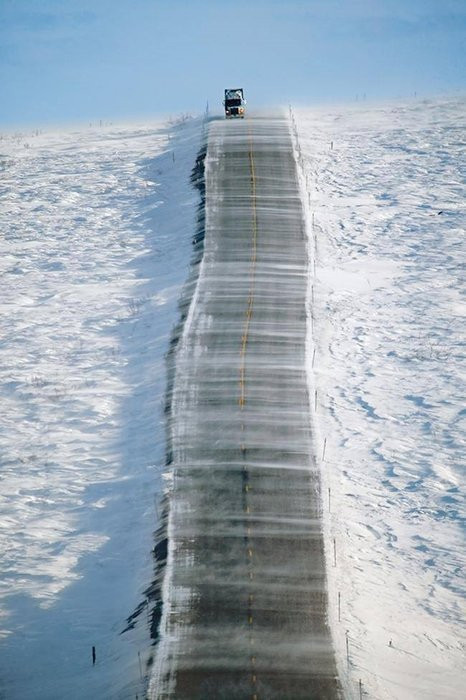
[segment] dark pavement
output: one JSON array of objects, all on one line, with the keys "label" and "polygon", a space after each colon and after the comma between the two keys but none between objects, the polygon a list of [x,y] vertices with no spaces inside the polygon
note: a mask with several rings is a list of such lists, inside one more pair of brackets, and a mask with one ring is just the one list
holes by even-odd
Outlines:
[{"label": "dark pavement", "polygon": [[149,698],[333,699],[340,697],[333,651],[326,616],[327,599],[320,515],[319,477],[313,456],[305,362],[307,281],[309,272],[303,216],[287,119],[251,117],[244,120],[210,122],[206,166],[206,226],[205,249],[196,290],[177,350],[170,421],[173,479],[168,529],[169,553],[163,592],[164,609]]}]

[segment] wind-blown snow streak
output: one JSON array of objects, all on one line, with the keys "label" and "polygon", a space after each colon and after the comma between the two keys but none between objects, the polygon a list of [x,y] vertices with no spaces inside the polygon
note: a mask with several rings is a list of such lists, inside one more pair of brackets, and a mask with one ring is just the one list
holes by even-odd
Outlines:
[{"label": "wind-blown snow streak", "polygon": [[[316,266],[312,284],[312,333],[310,359],[318,399],[316,421],[320,434],[320,458],[327,439],[323,469],[330,586],[332,624],[347,696],[359,698],[359,678],[368,697],[413,700],[446,700],[463,696],[465,671],[464,560],[464,339],[465,317],[464,286],[464,230],[466,191],[464,173],[466,100],[448,100],[322,110],[298,110],[295,116],[303,159],[303,173]],[[333,564],[333,539],[336,546],[336,568]],[[341,601],[341,622],[338,618],[338,593]]]},{"label": "wind-blown snow streak", "polygon": [[243,121],[211,121],[206,161],[206,213],[205,246],[196,288],[178,347],[168,422],[173,483],[168,516],[168,558],[163,589],[163,614],[149,692],[150,698],[337,698],[340,694],[326,614],[326,587],[320,514],[319,475],[313,459],[305,355],[306,332],[307,242],[288,125],[284,116],[254,115]]},{"label": "wind-blown snow streak", "polygon": [[[177,125],[105,127],[62,132],[4,135],[0,141],[1,212],[0,271],[2,275],[0,369],[1,422],[0,427],[0,523],[1,571],[0,694],[12,700],[56,700],[64,698],[125,698],[143,694],[143,671],[150,644],[146,620],[121,635],[133,610],[144,603],[152,574],[152,533],[157,523],[153,497],[161,489],[160,476],[165,456],[164,402],[165,356],[176,315],[178,298],[189,268],[198,197],[188,181],[199,143],[200,121],[184,121]],[[96,645],[97,665],[92,668],[91,647]]]}]

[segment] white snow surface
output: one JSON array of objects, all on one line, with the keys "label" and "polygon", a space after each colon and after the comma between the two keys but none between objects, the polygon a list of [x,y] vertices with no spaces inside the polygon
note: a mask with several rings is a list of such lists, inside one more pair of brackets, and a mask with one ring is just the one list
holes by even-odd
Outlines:
[{"label": "white snow surface", "polygon": [[[0,271],[3,279],[0,306],[0,548],[0,695],[10,700],[113,699],[142,697],[149,648],[145,618],[130,632],[120,635],[151,579],[153,534],[158,522],[153,496],[160,496],[165,444],[163,405],[166,354],[182,285],[188,274],[198,197],[187,180],[199,145],[202,124],[195,120],[169,128],[163,124],[78,129],[52,133],[4,134],[0,140]],[[321,460],[331,622],[346,698],[437,700],[462,697],[465,676],[464,549],[464,352],[464,160],[466,100],[453,99],[295,111],[310,242],[309,367],[312,400],[318,392],[314,423]],[[91,646],[96,645],[97,663],[92,667]]]},{"label": "white snow surface", "polygon": [[[181,120],[176,124],[110,126],[63,131],[2,134],[0,141],[0,272],[2,279],[0,306],[0,551],[0,696],[10,700],[107,699],[142,697],[150,640],[144,612],[137,628],[121,635],[127,618],[144,599],[153,574],[152,547],[158,517],[153,497],[160,497],[165,451],[164,404],[166,351],[178,313],[177,302],[189,269],[198,196],[188,180],[200,142],[201,120]],[[91,646],[96,646],[97,662],[92,666]]]},{"label": "white snow surface", "polygon": [[466,678],[465,623],[464,348],[465,311],[464,280],[466,98],[453,98],[372,106],[367,104],[321,109],[298,109],[291,113],[309,231],[311,275],[308,357],[315,428],[323,476],[322,493],[325,527],[331,624],[345,697],[408,700],[450,700],[463,697]]}]

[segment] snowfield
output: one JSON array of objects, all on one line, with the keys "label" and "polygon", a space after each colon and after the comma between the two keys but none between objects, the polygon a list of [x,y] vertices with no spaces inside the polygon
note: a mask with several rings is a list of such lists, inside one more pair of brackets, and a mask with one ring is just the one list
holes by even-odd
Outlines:
[{"label": "snowfield", "polygon": [[[121,636],[126,620],[145,599],[144,592],[151,583],[153,532],[157,526],[157,505],[165,456],[164,413],[165,355],[177,313],[177,301],[189,268],[198,197],[188,182],[199,144],[200,120],[173,125],[106,127],[52,133],[4,134],[0,142],[0,266],[3,284],[0,305],[0,391],[2,410],[0,426],[0,547],[2,552],[0,594],[0,697],[20,700],[133,698],[142,691],[150,640],[146,620]],[[92,646],[96,646],[96,667],[92,666]]]},{"label": "snowfield", "polygon": [[311,247],[309,368],[318,446],[323,476],[322,495],[326,534],[331,621],[346,697],[409,700],[444,700],[463,697],[466,674],[464,440],[465,433],[464,336],[466,306],[464,296],[466,99],[452,99],[371,106],[367,105],[317,110],[299,109],[293,114]]},{"label": "snowfield", "polygon": [[[164,397],[166,376],[165,357],[179,313],[177,303],[189,271],[199,195],[188,182],[202,136],[202,119],[166,124],[92,127],[51,133],[3,134],[0,139],[0,337],[0,696],[12,700],[120,700],[144,696],[150,655],[147,590],[153,575],[153,533],[158,525],[165,456]],[[309,234],[310,266],[308,361],[317,457],[322,465],[322,505],[326,538],[331,622],[345,697],[384,700],[444,700],[462,697],[465,678],[464,490],[464,232],[466,191],[464,174],[466,99],[439,100],[292,111]],[[131,630],[121,634],[138,605],[142,611]]]}]

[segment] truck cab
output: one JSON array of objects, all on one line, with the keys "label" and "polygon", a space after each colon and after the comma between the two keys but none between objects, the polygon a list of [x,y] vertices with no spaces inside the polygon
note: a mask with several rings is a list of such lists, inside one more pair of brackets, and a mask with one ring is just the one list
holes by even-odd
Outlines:
[{"label": "truck cab", "polygon": [[225,89],[225,94],[223,103],[224,105],[226,118],[244,118],[245,112],[245,106],[246,102],[244,98],[243,88],[231,88],[229,89]]}]

